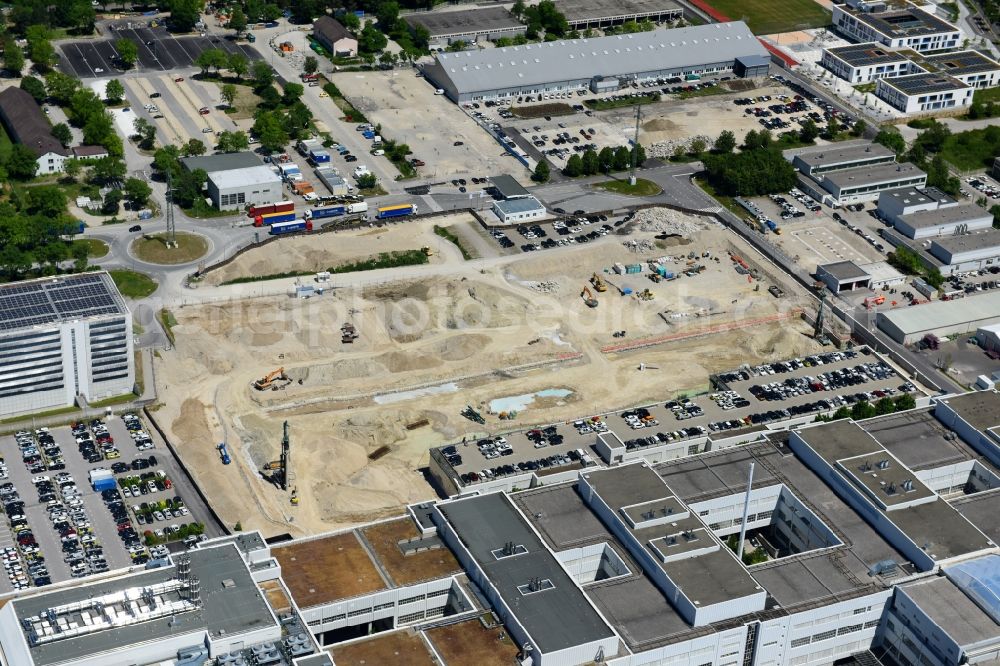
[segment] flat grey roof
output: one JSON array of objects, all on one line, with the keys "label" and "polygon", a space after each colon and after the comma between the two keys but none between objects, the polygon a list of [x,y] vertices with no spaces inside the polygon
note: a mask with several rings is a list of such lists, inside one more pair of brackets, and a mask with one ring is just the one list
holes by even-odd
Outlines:
[{"label": "flat grey roof", "polygon": [[[123,646],[164,639],[171,635],[207,631],[215,638],[224,635],[236,637],[243,633],[269,626],[279,627],[270,609],[233,543],[216,547],[189,551],[192,575],[200,579],[202,606],[197,611],[184,612],[165,618],[124,626],[51,642],[31,648],[30,652],[36,665],[60,664],[119,649]],[[87,585],[75,586],[12,601],[19,619],[38,615],[52,607],[86,601],[92,597],[165,582],[176,578],[175,567],[164,567]]]},{"label": "flat grey roof", "polygon": [[489,178],[492,184],[504,199],[518,198],[530,196],[530,192],[526,189],[512,176],[508,174],[502,174]]},{"label": "flat grey roof", "polygon": [[226,170],[209,173],[209,179],[220,189],[269,184],[276,184],[281,182],[280,177],[268,168],[262,165],[257,166]]},{"label": "flat grey roof", "polygon": [[[925,228],[948,224],[952,224],[987,218],[993,219],[988,211],[973,203],[942,207],[932,210],[920,211],[908,214],[900,215],[900,220],[915,229]],[[912,203],[924,203],[921,201],[913,201]]]},{"label": "flat grey roof", "polygon": [[[577,586],[536,535],[504,494],[492,493],[485,495],[438,504],[438,508],[522,625],[543,652],[551,652],[610,637],[614,634]],[[527,549],[525,553],[497,559],[492,552],[510,541]],[[538,592],[526,593],[519,589],[535,578],[552,581],[553,587]]]},{"label": "flat grey roof", "polygon": [[936,246],[949,253],[953,254],[983,249],[1000,247],[1000,229],[991,229],[979,232],[957,235],[948,235],[936,237],[932,241],[932,246]]},{"label": "flat grey roof", "polygon": [[671,637],[682,635],[686,638],[693,633],[712,633],[710,628],[693,630],[668,602],[659,589],[646,576],[631,576],[626,578],[588,586],[585,591],[602,613],[613,625],[621,637],[633,651],[645,650],[670,642]]},{"label": "flat grey roof", "polygon": [[869,42],[825,49],[827,52],[846,63],[858,67],[902,62],[906,62],[909,58],[899,53],[891,50],[881,44],[874,42]]},{"label": "flat grey roof", "polygon": [[863,279],[870,276],[853,261],[841,261],[820,266],[824,271],[840,281],[847,281]]},{"label": "flat grey roof", "polygon": [[917,177],[926,174],[911,163],[886,163],[876,165],[853,168],[823,173],[822,176],[831,183],[841,189],[854,186],[871,185],[907,178]]},{"label": "flat grey roof", "polygon": [[128,311],[123,299],[109,274],[103,271],[99,272],[37,279],[0,285],[0,333],[42,325],[83,319],[98,316],[125,315]]},{"label": "flat grey roof", "polygon": [[561,550],[612,540],[612,535],[604,525],[584,503],[577,490],[576,484],[558,484],[539,488],[514,494],[511,498],[554,550]]},{"label": "flat grey roof", "polygon": [[556,7],[566,18],[569,23],[573,23],[612,19],[620,17],[624,17],[640,19],[646,16],[652,16],[672,12],[683,12],[683,8],[673,0],[618,0],[614,3],[610,3],[599,0],[556,0]]},{"label": "flat grey roof", "polygon": [[946,576],[938,576],[933,578],[916,581],[900,586],[900,591],[912,599],[928,616],[936,624],[961,646],[966,646],[986,640],[996,640],[998,633],[998,624]]},{"label": "flat grey roof", "polygon": [[906,335],[914,333],[941,329],[970,322],[1000,320],[1000,292],[986,292],[951,301],[934,301],[914,307],[899,308],[886,312],[879,312],[877,316],[878,320],[887,320]]},{"label": "flat grey roof", "polygon": [[[952,506],[989,538],[1000,545],[1000,518],[997,511],[998,498],[996,491],[992,492],[982,492],[956,499],[951,502]],[[980,464],[986,464],[982,460]],[[990,468],[995,472],[995,468]]]},{"label": "flat grey roof", "polygon": [[196,156],[181,158],[180,161],[190,172],[200,168],[208,173],[233,169],[240,169],[257,166],[262,166],[263,162],[252,152],[240,152],[238,153],[226,153],[214,155]]},{"label": "flat grey roof", "polygon": [[947,74],[938,72],[927,72],[895,77],[878,79],[880,83],[887,85],[909,96],[968,89],[969,85]]},{"label": "flat grey roof", "polygon": [[520,213],[539,210],[544,210],[544,206],[539,201],[533,197],[515,199],[508,199],[494,202],[494,205],[504,213],[509,214]]},{"label": "flat grey roof", "polygon": [[674,560],[661,564],[669,577],[683,588],[683,592],[697,607],[729,601],[759,593],[762,589],[739,562],[728,548],[724,547],[706,554]]},{"label": "flat grey roof", "polygon": [[752,572],[755,578],[782,607],[789,608],[808,600],[821,599],[837,595],[850,595],[858,593],[860,589],[858,579],[845,574],[840,562],[842,550],[832,557],[830,553],[807,553],[802,555],[776,560],[764,567],[755,567]]},{"label": "flat grey roof", "polygon": [[[941,401],[947,405],[967,423],[981,432],[1000,425],[1000,393],[993,391],[974,391],[946,398]],[[995,311],[1000,317],[1000,310]],[[1000,305],[1000,297],[996,301]],[[962,300],[972,300],[968,298]]]},{"label": "flat grey roof", "polygon": [[404,20],[411,25],[420,25],[426,28],[432,37],[460,34],[466,34],[521,27],[524,25],[511,15],[507,9],[498,6],[454,11],[437,11],[414,13],[403,16]]},{"label": "flat grey roof", "polygon": [[[691,456],[676,461],[659,465],[655,469],[670,487],[688,504],[728,495],[745,492],[749,465],[756,457],[751,449],[746,447],[737,447],[720,454]],[[763,465],[757,465],[755,469],[753,487],[758,488],[766,487],[782,483]]]},{"label": "flat grey roof", "polygon": [[641,71],[670,70],[716,63],[730,63],[740,56],[755,55],[767,56],[767,52],[742,21],[733,21],[665,30],[573,40],[547,42],[510,47],[436,54],[436,62],[428,69],[434,74],[447,77],[460,93],[528,87],[559,81],[589,80],[595,76],[616,77]]},{"label": "flat grey roof", "polygon": [[895,152],[884,146],[870,142],[859,142],[845,145],[837,144],[802,150],[793,153],[793,156],[798,158],[812,168],[826,166],[849,163],[876,158],[895,158]]},{"label": "flat grey roof", "polygon": [[861,423],[861,427],[876,438],[887,450],[913,470],[929,469],[980,457],[936,419],[930,409],[888,415],[877,419],[870,419]]},{"label": "flat grey roof", "polygon": [[926,192],[926,188],[918,188],[911,186],[904,187],[883,191],[879,197],[880,201],[882,198],[898,200],[905,205],[916,205],[932,203],[935,199],[929,196]]}]

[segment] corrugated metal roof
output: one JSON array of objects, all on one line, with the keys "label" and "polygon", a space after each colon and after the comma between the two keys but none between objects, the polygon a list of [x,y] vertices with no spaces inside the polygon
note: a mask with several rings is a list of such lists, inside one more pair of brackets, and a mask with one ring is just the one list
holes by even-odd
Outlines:
[{"label": "corrugated metal roof", "polygon": [[931,303],[880,313],[878,317],[889,321],[906,335],[928,330],[947,328],[969,322],[991,319],[1000,319],[1000,292],[990,292],[949,301],[936,301]]},{"label": "corrugated metal roof", "polygon": [[452,81],[459,92],[466,92],[538,85],[557,81],[589,79],[595,76],[616,77],[641,71],[666,70],[720,62],[730,62],[739,57],[758,55],[767,57],[768,53],[742,21],[730,22],[587,39],[559,41],[502,48],[438,54],[434,67]]}]

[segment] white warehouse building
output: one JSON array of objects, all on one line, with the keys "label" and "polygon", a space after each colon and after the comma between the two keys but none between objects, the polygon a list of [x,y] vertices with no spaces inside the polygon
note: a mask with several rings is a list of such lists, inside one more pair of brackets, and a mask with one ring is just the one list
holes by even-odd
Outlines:
[{"label": "white warehouse building", "polygon": [[733,75],[755,79],[767,75],[770,59],[769,53],[742,21],[722,23],[586,39],[566,40],[510,47],[437,54],[435,62],[423,68],[423,74],[453,101],[458,102],[579,90],[597,87],[613,90],[632,81],[691,75]]},{"label": "white warehouse building", "polygon": [[133,392],[135,377],[131,314],[110,276],[105,271],[0,285],[0,416],[16,415],[75,405],[80,396],[90,402]]}]

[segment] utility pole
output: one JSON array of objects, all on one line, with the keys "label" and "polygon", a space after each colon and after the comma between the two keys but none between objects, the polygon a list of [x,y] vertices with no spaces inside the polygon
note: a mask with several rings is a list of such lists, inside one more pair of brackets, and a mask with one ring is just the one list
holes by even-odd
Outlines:
[{"label": "utility pole", "polygon": [[174,212],[173,193],[171,169],[166,169],[167,183],[166,198],[165,196],[167,230],[166,245],[167,248],[177,248]]},{"label": "utility pole", "polygon": [[641,105],[635,105],[635,126],[633,143],[630,162],[629,183],[630,186],[635,186],[636,182],[636,174],[635,176],[637,158],[638,152],[637,152],[641,114]]}]

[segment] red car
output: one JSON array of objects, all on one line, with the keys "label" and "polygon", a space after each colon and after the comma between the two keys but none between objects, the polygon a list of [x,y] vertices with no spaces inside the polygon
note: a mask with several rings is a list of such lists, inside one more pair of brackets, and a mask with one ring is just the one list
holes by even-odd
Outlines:
[{"label": "red car", "polygon": [[209,114],[210,111],[208,107],[202,107],[199,111],[200,115],[205,115]]},{"label": "red car", "polygon": [[184,81],[184,77],[178,77],[173,80],[176,82],[182,82]]}]

